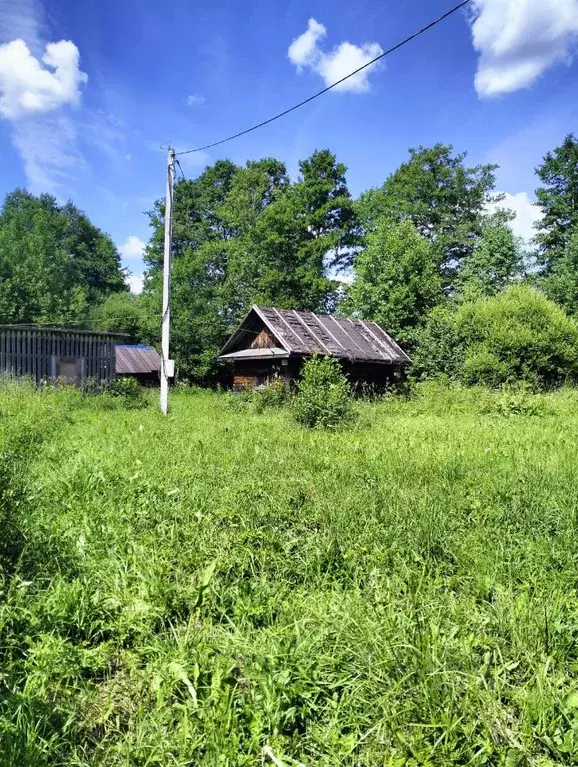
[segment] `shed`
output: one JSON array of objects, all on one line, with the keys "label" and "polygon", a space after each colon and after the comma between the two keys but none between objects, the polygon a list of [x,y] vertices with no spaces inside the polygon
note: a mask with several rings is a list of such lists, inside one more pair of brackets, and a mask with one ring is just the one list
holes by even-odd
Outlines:
[{"label": "shed", "polygon": [[134,344],[118,344],[116,348],[116,371],[117,375],[128,376],[135,378],[141,383],[150,385],[158,383],[161,366],[161,357],[154,347],[146,345]]},{"label": "shed", "polygon": [[88,379],[107,383],[115,377],[116,342],[126,337],[111,333],[20,325],[21,326],[0,325],[0,373],[16,377],[30,377],[38,383],[44,380],[54,381],[58,380],[72,384],[79,384]]},{"label": "shed", "polygon": [[237,330],[229,339],[221,351],[218,359],[233,362],[233,389],[264,386],[275,374],[291,380],[298,379],[303,361],[314,354],[333,357],[339,360],[352,383],[381,388],[391,380],[396,370],[410,364],[411,360],[394,340],[376,323],[318,314],[312,312],[262,307],[254,305]]}]

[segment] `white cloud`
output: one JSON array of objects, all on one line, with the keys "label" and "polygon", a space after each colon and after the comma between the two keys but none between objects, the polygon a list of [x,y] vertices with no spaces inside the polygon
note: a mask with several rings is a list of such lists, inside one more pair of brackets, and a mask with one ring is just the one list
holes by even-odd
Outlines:
[{"label": "white cloud", "polygon": [[[124,244],[119,247],[119,251],[125,260],[138,261],[142,259],[145,247],[145,243],[138,237],[134,235],[130,235]],[[129,286],[132,293],[139,294],[143,291],[144,279],[143,274],[129,274],[126,278],[126,282]]]},{"label": "white cloud", "polygon": [[84,110],[80,111],[81,121],[76,120],[76,115],[63,111],[63,107],[78,104],[82,85],[86,82],[86,76],[78,67],[78,48],[70,41],[48,44],[50,30],[42,0],[0,0],[0,117],[11,123],[13,144],[21,156],[29,187],[34,193],[49,192],[58,195],[59,190],[65,200],[72,193],[71,182],[88,167],[79,150],[77,141],[79,136],[92,143],[97,139],[102,141],[103,131],[92,129],[98,120]]},{"label": "white cloud", "polygon": [[67,104],[75,105],[79,103],[81,94],[81,86],[87,82],[88,76],[79,69],[79,51],[73,42],[64,40],[46,45],[42,63],[32,55],[26,43],[20,38],[0,46],[0,116],[13,120],[32,114],[51,111]]},{"label": "white cloud", "polygon": [[0,0],[0,43],[18,39],[23,39],[35,55],[41,55],[44,49],[44,40],[48,38],[49,30],[45,12],[41,0]]},{"label": "white cloud", "polygon": [[141,239],[134,235],[130,235],[124,244],[119,247],[119,251],[124,258],[129,259],[141,259],[143,255],[145,247],[145,243]]},{"label": "white cloud", "polygon": [[347,285],[351,285],[354,281],[354,275],[350,271],[345,273],[339,273],[331,275],[331,279],[333,279],[338,282]]},{"label": "white cloud", "polygon": [[85,170],[87,166],[76,145],[77,133],[76,127],[67,116],[57,114],[38,119],[26,119],[17,121],[14,126],[12,141],[21,155],[30,190],[34,193],[49,192],[56,194],[63,183],[69,182],[80,170]]},{"label": "white cloud", "polygon": [[132,159],[132,155],[131,153],[127,153],[125,156],[125,158],[128,162],[129,161]]},{"label": "white cloud", "polygon": [[129,286],[132,293],[139,294],[142,292],[144,284],[144,279],[143,275],[131,275],[127,277],[126,281]]},{"label": "white cloud", "polygon": [[532,202],[527,193],[522,192],[514,194],[504,193],[504,199],[500,202],[488,206],[489,212],[493,212],[498,209],[508,209],[516,213],[516,218],[509,224],[515,235],[521,237],[528,243],[536,234],[534,224],[540,220],[543,214],[538,206]]},{"label": "white cloud", "polygon": [[474,0],[472,23],[473,45],[480,55],[475,80],[476,92],[482,97],[492,97],[518,90],[532,85],[540,75],[557,62],[570,62],[578,37],[578,0]]},{"label": "white cloud", "polygon": [[308,23],[308,29],[293,41],[289,47],[288,52],[289,59],[298,67],[299,71],[307,65],[312,66],[312,63],[320,56],[320,50],[318,45],[319,41],[325,37],[327,33],[325,26],[311,18]]},{"label": "white cloud", "polygon": [[[365,43],[359,46],[346,41],[341,43],[328,53],[320,48],[320,41],[326,37],[327,31],[324,26],[311,17],[306,31],[292,42],[288,50],[288,57],[301,73],[306,66],[321,76],[327,86],[341,79],[383,53],[381,46],[376,43]],[[361,93],[370,90],[369,76],[380,64],[373,64],[336,87],[337,90]]]},{"label": "white cloud", "polygon": [[202,106],[205,102],[206,98],[201,95],[197,94],[192,94],[187,97],[186,101],[189,106]]}]

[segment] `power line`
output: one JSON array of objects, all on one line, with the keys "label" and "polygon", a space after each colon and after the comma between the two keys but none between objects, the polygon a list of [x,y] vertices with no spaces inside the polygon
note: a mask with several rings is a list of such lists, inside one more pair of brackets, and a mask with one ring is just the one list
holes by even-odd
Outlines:
[{"label": "power line", "polygon": [[179,170],[183,181],[186,181],[187,179],[185,175],[181,165],[179,161],[175,159],[175,163]]},{"label": "power line", "polygon": [[305,105],[329,91],[355,75],[396,51],[434,27],[470,3],[472,0],[464,0],[438,18],[384,52],[370,61],[339,80],[330,85],[306,99],[274,116],[249,128],[223,139],[198,148],[177,152],[176,155],[181,155],[203,151],[220,145],[247,134],[273,122]]}]

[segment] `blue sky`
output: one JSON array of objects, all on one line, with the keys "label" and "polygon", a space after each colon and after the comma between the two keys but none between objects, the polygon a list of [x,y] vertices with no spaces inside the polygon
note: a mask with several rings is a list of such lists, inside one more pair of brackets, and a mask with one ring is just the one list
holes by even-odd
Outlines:
[{"label": "blue sky", "polygon": [[[141,244],[150,236],[145,212],[164,192],[165,156],[159,145],[169,140],[178,150],[209,143],[265,118],[320,89],[333,77],[354,68],[371,52],[387,48],[448,9],[454,0],[249,0],[195,0],[99,0],[0,0],[0,196],[21,185],[35,192],[50,191],[62,200],[71,198],[122,248],[124,264],[137,276],[142,273]],[[292,176],[298,172],[298,161],[318,148],[329,147],[347,167],[352,194],[381,183],[406,157],[408,147],[442,141],[468,151],[470,162],[499,162],[498,186],[519,214],[517,229],[526,234],[537,213],[530,205],[536,183],[533,170],[545,152],[559,144],[567,133],[578,129],[578,64],[572,62],[578,38],[578,0],[474,0],[468,13],[461,11],[387,59],[385,65],[270,126],[217,149],[180,158],[186,174],[192,176],[221,156],[239,163],[269,155],[284,160]]]}]

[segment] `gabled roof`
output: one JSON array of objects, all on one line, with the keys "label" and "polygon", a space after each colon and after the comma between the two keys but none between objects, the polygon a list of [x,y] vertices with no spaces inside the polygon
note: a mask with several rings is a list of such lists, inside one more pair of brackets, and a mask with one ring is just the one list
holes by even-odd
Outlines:
[{"label": "gabled roof", "polygon": [[230,338],[221,351],[220,358],[227,358],[233,352],[236,358],[249,358],[251,349],[243,349],[244,354],[237,353],[239,345],[250,331],[246,328],[254,321],[256,315],[273,334],[281,348],[290,356],[301,356],[317,354],[352,360],[394,364],[409,364],[411,360],[388,334],[374,322],[334,317],[330,315],[319,315],[312,312],[260,307],[255,304],[239,328]]},{"label": "gabled roof", "polygon": [[116,344],[116,374],[150,374],[158,372],[161,366],[161,357],[153,347],[145,345],[132,345]]}]

